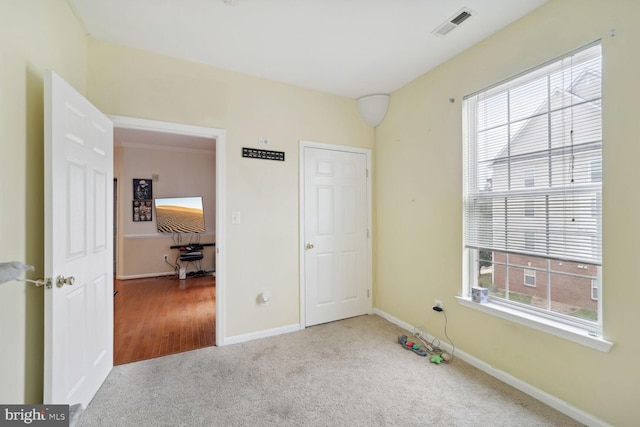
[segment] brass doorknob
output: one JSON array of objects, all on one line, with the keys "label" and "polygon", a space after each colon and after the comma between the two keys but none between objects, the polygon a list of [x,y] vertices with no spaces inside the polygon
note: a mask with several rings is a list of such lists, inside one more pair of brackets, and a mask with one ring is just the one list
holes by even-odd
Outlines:
[{"label": "brass doorknob", "polygon": [[65,285],[65,284],[69,285],[73,285],[76,279],[72,276],[66,277],[66,278],[61,275],[58,275],[56,279],[56,285],[57,287],[61,287]]},{"label": "brass doorknob", "polygon": [[315,246],[311,243],[307,243],[306,245],[306,249],[313,249],[314,247]]}]

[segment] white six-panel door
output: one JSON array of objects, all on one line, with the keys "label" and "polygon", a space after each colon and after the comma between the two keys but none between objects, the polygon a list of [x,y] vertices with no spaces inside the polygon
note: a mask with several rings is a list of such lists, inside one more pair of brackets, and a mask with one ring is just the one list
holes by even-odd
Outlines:
[{"label": "white six-panel door", "polygon": [[343,151],[346,147],[319,148],[303,145],[303,211],[303,236],[304,270],[305,325],[309,326],[365,314],[370,311],[370,252],[369,231],[368,160],[366,152]]},{"label": "white six-panel door", "polygon": [[47,70],[45,74],[45,274],[53,280],[53,286],[45,291],[45,339],[44,402],[56,404],[81,404],[86,407],[113,367],[113,275],[112,271],[113,245],[112,233],[113,215],[113,129],[112,122],[54,72]]}]

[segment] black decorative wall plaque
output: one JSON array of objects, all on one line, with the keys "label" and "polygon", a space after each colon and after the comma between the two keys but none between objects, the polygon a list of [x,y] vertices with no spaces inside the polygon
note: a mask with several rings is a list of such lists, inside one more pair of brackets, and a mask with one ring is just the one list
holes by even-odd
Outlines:
[{"label": "black decorative wall plaque", "polygon": [[285,160],[285,154],[284,152],[264,150],[258,149],[242,147],[242,157],[262,159],[268,160],[283,161]]}]

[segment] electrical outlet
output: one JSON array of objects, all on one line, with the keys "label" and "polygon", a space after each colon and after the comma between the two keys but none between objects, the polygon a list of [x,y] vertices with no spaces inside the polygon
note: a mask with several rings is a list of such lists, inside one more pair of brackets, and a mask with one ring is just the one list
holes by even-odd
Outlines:
[{"label": "electrical outlet", "polygon": [[164,255],[163,256],[163,260],[166,262],[168,262],[168,255],[166,254]]},{"label": "electrical outlet", "polygon": [[434,307],[437,307],[442,308],[442,302],[443,301],[436,299],[434,301]]}]

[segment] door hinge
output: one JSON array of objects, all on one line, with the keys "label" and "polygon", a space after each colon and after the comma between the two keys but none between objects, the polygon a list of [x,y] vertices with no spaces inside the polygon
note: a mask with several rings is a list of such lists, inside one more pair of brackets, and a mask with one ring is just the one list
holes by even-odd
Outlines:
[{"label": "door hinge", "polygon": [[371,290],[367,289],[367,298],[370,298],[370,291]]},{"label": "door hinge", "polygon": [[366,231],[366,234],[367,238],[370,238],[370,232],[368,228]]},{"label": "door hinge", "polygon": [[366,174],[365,175],[367,179],[369,176],[369,171],[370,170],[366,169]]}]

